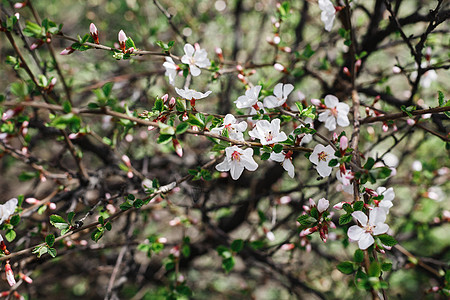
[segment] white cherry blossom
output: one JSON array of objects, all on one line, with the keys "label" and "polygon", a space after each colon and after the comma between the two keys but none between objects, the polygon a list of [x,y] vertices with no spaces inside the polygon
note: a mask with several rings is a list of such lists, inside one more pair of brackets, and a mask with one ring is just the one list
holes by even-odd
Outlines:
[{"label": "white cherry blossom", "polygon": [[272,152],[270,155],[270,159],[277,162],[281,163],[283,167],[288,173],[288,175],[293,179],[295,174],[294,170],[294,166],[292,162],[292,150],[287,153],[283,151],[279,153]]},{"label": "white cherry blossom", "polygon": [[325,122],[325,127],[330,131],[334,131],[336,128],[336,122],[338,126],[347,127],[350,123],[348,117],[349,110],[349,106],[345,103],[339,102],[339,100],[336,96],[332,95],[327,95],[324,100],[325,100],[326,110],[320,113],[318,118],[320,122]]},{"label": "white cherry blossom", "polygon": [[349,170],[345,170],[345,172],[338,171],[336,174],[336,177],[338,181],[342,183],[342,190],[347,193],[353,195],[354,191],[353,183],[351,183],[351,179],[355,178],[354,177],[353,173]]},{"label": "white cherry blossom", "polygon": [[222,126],[221,126],[211,129],[211,132],[216,134],[221,135],[224,129],[226,129],[230,138],[235,140],[244,141],[244,138],[243,133],[247,128],[247,124],[244,120],[238,123],[235,117],[231,114],[227,114],[224,119]]},{"label": "white cherry blossom", "polygon": [[241,109],[242,108],[253,108],[257,109],[260,107],[255,107],[258,101],[258,97],[261,89],[261,85],[259,85],[249,89],[244,93],[246,94],[241,96],[233,103],[235,103],[237,108]]},{"label": "white cherry blossom", "polygon": [[330,0],[320,0],[318,1],[319,7],[322,11],[321,14],[321,19],[322,21],[325,25],[325,30],[330,31],[331,31],[334,22],[336,11],[336,10],[333,4]]},{"label": "white cherry blossom", "polygon": [[334,150],[330,145],[326,146],[326,147],[320,144],[316,145],[313,152],[310,156],[309,159],[312,163],[316,165],[317,172],[318,172],[320,176],[325,177],[329,176],[331,173],[332,167],[329,167],[328,164],[331,160],[336,158],[334,154]]},{"label": "white cherry blossom", "polygon": [[273,144],[279,142],[285,141],[287,138],[286,134],[280,130],[280,119],[273,119],[270,124],[267,120],[259,120],[256,124],[255,128],[249,132],[249,135],[254,138],[260,139],[261,144],[264,145]]},{"label": "white cherry blossom", "polygon": [[211,63],[207,57],[207,53],[205,49],[199,49],[201,48],[196,49],[190,44],[185,44],[184,49],[185,54],[181,59],[182,63],[190,65],[189,66],[190,71],[193,77],[198,76],[202,73],[201,72],[200,68],[204,68],[209,67]]},{"label": "white cherry blossom", "polygon": [[384,209],[377,207],[370,211],[368,219],[367,215],[360,211],[356,211],[352,213],[352,216],[357,219],[359,223],[358,225],[354,225],[349,228],[347,234],[351,240],[358,241],[358,245],[361,250],[364,250],[371,246],[374,242],[374,236],[386,233],[390,227],[384,223],[386,219],[386,213]]},{"label": "white cherry blossom", "polygon": [[287,99],[289,94],[293,91],[294,87],[292,84],[286,84],[278,83],[274,88],[274,96],[267,96],[264,100],[264,106],[267,108],[273,108],[281,106],[285,103]]},{"label": "white cherry blossom", "polygon": [[18,202],[19,201],[15,198],[13,198],[9,200],[5,203],[6,204],[0,205],[0,224],[1,224],[6,220],[10,218],[10,217],[14,212],[17,206]]},{"label": "white cherry blossom", "polygon": [[244,168],[250,171],[255,171],[258,167],[257,163],[253,160],[253,148],[248,148],[244,150],[235,145],[234,146],[228,147],[225,150],[226,157],[225,157],[224,161],[217,165],[216,168],[218,171],[223,172],[230,171],[231,176],[233,180],[237,180],[241,175],[244,169]]},{"label": "white cherry blossom", "polygon": [[387,189],[384,187],[379,187],[376,189],[376,193],[379,195],[383,195],[384,196],[382,200],[378,203],[378,207],[379,207],[385,210],[386,214],[389,214],[389,210],[393,205],[393,203],[392,202],[395,197],[395,193],[392,187],[391,187]]},{"label": "white cherry blossom", "polygon": [[173,85],[179,69],[178,65],[176,65],[171,57],[166,57],[165,60],[166,60],[163,64],[164,68],[166,69],[165,76],[168,76],[170,85]]},{"label": "white cherry blossom", "polygon": [[329,205],[329,201],[327,199],[323,198],[322,198],[318,200],[317,209],[320,212],[318,213],[322,213],[328,209]]},{"label": "white cherry blossom", "polygon": [[211,94],[212,91],[208,91],[204,93],[198,92],[192,89],[184,88],[186,89],[179,89],[175,87],[176,92],[184,99],[190,100],[193,99],[197,100],[200,99],[204,98]]}]

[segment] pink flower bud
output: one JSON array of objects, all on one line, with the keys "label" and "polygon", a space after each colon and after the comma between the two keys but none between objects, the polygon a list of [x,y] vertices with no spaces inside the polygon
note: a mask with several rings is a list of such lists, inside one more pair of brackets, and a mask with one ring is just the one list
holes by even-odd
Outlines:
[{"label": "pink flower bud", "polygon": [[289,244],[283,244],[280,249],[286,251],[287,251],[291,250],[295,248],[295,245],[291,243]]},{"label": "pink flower bud", "polygon": [[49,205],[48,205],[51,210],[55,210],[56,208],[56,204],[52,202],[50,202]]},{"label": "pink flower bud", "polygon": [[311,198],[309,198],[309,203],[310,207],[315,207],[316,205],[315,201]]},{"label": "pink flower bud", "polygon": [[189,118],[186,112],[185,112],[182,117],[182,121],[184,121],[184,122],[188,120]]},{"label": "pink flower bud", "polygon": [[320,106],[322,104],[320,100],[318,99],[311,99],[311,103],[316,106]]},{"label": "pink flower bud", "polygon": [[26,282],[30,284],[34,281],[30,278],[30,277],[26,275],[21,272],[19,272],[19,277],[25,281]]},{"label": "pink flower bud", "polygon": [[125,43],[127,41],[127,37],[123,30],[120,30],[118,34],[118,39],[119,43]]},{"label": "pink flower bud", "polygon": [[241,71],[242,73],[243,69],[242,65],[237,65],[236,68],[240,73]]},{"label": "pink flower bud", "polygon": [[176,99],[173,97],[172,96],[169,102],[169,108],[173,108],[176,104]]},{"label": "pink flower bud", "polygon": [[39,202],[40,201],[35,198],[27,198],[26,200],[25,198],[25,202],[26,202],[32,205],[39,203]]},{"label": "pink flower bud", "polygon": [[279,63],[275,63],[274,66],[275,69],[280,72],[284,72],[286,71],[285,67],[281,64]]},{"label": "pink flower bud", "polygon": [[343,152],[344,151],[348,148],[348,139],[344,134],[342,137],[341,135],[340,144],[340,148]]},{"label": "pink flower bud", "polygon": [[385,122],[382,126],[382,128],[383,132],[387,132],[388,130],[388,126]]},{"label": "pink flower bud", "polygon": [[55,77],[53,77],[50,82],[50,85],[53,86],[57,83],[57,78]]},{"label": "pink flower bud", "polygon": [[26,6],[26,0],[25,2],[21,2],[17,3],[14,4],[14,8],[17,9],[24,8],[22,7]]},{"label": "pink flower bud", "polygon": [[361,59],[358,59],[355,63],[355,71],[357,72],[361,66],[362,64],[362,63]]},{"label": "pink flower bud", "polygon": [[5,268],[6,277],[8,282],[10,286],[14,286],[16,283],[13,272],[9,263],[6,263]]},{"label": "pink flower bud", "polygon": [[167,102],[168,98],[169,95],[167,94],[163,95],[161,98],[163,101],[165,104]]},{"label": "pink flower bud", "polygon": [[315,227],[305,229],[300,232],[299,236],[302,237],[303,237],[310,234],[315,232],[315,230],[316,232],[318,228],[317,226],[313,226]]},{"label": "pink flower bud", "polygon": [[247,83],[245,76],[242,74],[238,74],[237,76],[240,81],[245,84]]},{"label": "pink flower bud", "polygon": [[407,119],[407,124],[411,126],[415,125],[415,120],[413,119]]},{"label": "pink flower bud", "polygon": [[32,50],[32,51],[36,49],[40,46],[40,42],[39,44],[40,40],[39,42],[35,42],[30,45],[30,50]]},{"label": "pink flower bud", "polygon": [[401,68],[397,67],[399,66],[395,66],[392,68],[392,72],[395,74],[397,74],[401,73]]},{"label": "pink flower bud", "polygon": [[287,53],[291,53],[292,51],[293,50],[289,47],[280,47],[280,50]]},{"label": "pink flower bud", "polygon": [[68,55],[74,52],[76,50],[74,49],[70,46],[64,49],[64,50],[60,52],[60,55]]},{"label": "pink flower bud", "polygon": [[351,77],[351,74],[348,68],[346,67],[344,67],[343,70],[343,72],[346,76]]},{"label": "pink flower bud", "polygon": [[329,205],[329,201],[324,198],[322,198],[318,200],[317,208],[320,214],[321,213],[322,213],[328,209]]},{"label": "pink flower bud", "polygon": [[275,240],[275,236],[274,236],[273,232],[269,231],[266,233],[266,236],[269,241],[273,241]]},{"label": "pink flower bud", "polygon": [[275,35],[273,39],[273,41],[277,46],[281,41],[281,37],[280,39],[279,35]]},{"label": "pink flower bud", "polygon": [[122,157],[122,161],[124,162],[127,167],[131,167],[131,163],[129,157],[127,155],[123,155]]},{"label": "pink flower bud", "polygon": [[127,175],[127,177],[131,179],[132,177],[133,179],[134,175],[132,171],[130,170],[128,170]]},{"label": "pink flower bud", "polygon": [[291,197],[287,196],[284,196],[282,197],[278,200],[279,205],[280,204],[287,204],[291,202]]},{"label": "pink flower bud", "polygon": [[184,156],[183,155],[183,152],[182,147],[178,140],[176,139],[172,139],[173,146],[177,155],[180,157]]},{"label": "pink flower bud", "polygon": [[196,51],[202,50],[201,49],[201,48],[199,44],[200,43],[195,43],[194,46]]},{"label": "pink flower bud", "polygon": [[91,23],[90,26],[90,33],[92,36],[97,35],[98,35],[98,31],[94,23]]},{"label": "pink flower bud", "polygon": [[20,14],[19,13],[15,13],[14,15],[18,21],[20,18]]}]

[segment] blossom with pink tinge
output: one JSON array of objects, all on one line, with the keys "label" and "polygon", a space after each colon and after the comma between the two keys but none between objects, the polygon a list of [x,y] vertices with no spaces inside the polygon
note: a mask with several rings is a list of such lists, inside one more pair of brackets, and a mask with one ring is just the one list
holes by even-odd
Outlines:
[{"label": "blossom with pink tinge", "polygon": [[294,87],[292,84],[288,84],[278,83],[274,88],[273,94],[275,95],[267,96],[264,100],[264,106],[267,108],[275,108],[281,106],[286,103],[286,101],[290,93],[293,91]]},{"label": "blossom with pink tinge", "polygon": [[179,68],[177,64],[175,64],[175,63],[171,57],[166,57],[163,66],[166,70],[165,75],[166,76],[169,78],[169,84],[174,85],[175,81]]},{"label": "blossom with pink tinge", "polygon": [[318,213],[322,213],[328,209],[329,205],[329,201],[327,199],[323,198],[321,198],[320,200],[319,198],[317,205],[317,210],[320,212]]},{"label": "blossom with pink tinge", "polygon": [[261,120],[257,121],[255,128],[249,132],[249,135],[254,138],[259,139],[262,145],[267,145],[285,141],[287,138],[286,134],[282,131],[280,131],[280,123],[281,123],[280,119],[275,119],[270,122],[266,120]]},{"label": "blossom with pink tinge", "polygon": [[386,233],[389,229],[388,225],[384,223],[386,219],[386,211],[382,208],[377,207],[370,211],[369,216],[360,211],[356,211],[351,214],[357,220],[359,224],[351,226],[348,230],[347,234],[350,239],[354,241],[358,241],[358,245],[361,250],[364,250],[371,246],[374,242],[374,236]]},{"label": "blossom with pink tinge", "polygon": [[222,134],[223,130],[225,130],[228,132],[228,136],[232,139],[238,140],[240,141],[244,141],[244,138],[243,133],[247,128],[247,124],[245,121],[237,122],[236,118],[231,114],[227,114],[224,119],[223,122],[222,126],[221,126],[211,129],[211,133],[214,133],[220,135]]},{"label": "blossom with pink tinge", "polygon": [[207,54],[206,50],[202,49],[198,49],[194,48],[191,44],[185,44],[184,49],[185,54],[181,59],[182,63],[187,64],[189,65],[189,69],[192,76],[198,76],[202,73],[201,72],[200,68],[206,68],[210,66],[211,64],[208,58],[207,59]]},{"label": "blossom with pink tinge", "polygon": [[328,166],[328,164],[331,160],[336,158],[334,154],[334,150],[330,145],[326,146],[326,147],[320,144],[316,145],[313,152],[310,156],[309,159],[312,163],[316,165],[316,169],[320,176],[325,177],[329,176],[331,174],[332,168],[333,167]]},{"label": "blossom with pink tinge", "polygon": [[348,104],[340,102],[336,96],[332,95],[327,95],[325,98],[325,103],[326,107],[325,111],[321,112],[318,119],[321,122],[325,122],[325,127],[330,131],[334,131],[336,128],[336,124],[342,127],[347,127],[350,123],[348,118],[349,108]]},{"label": "blossom with pink tinge", "polygon": [[7,281],[10,286],[14,286],[16,284],[16,280],[15,280],[13,272],[9,263],[6,263],[5,268],[6,277]]},{"label": "blossom with pink tinge", "polygon": [[258,97],[262,87],[258,85],[254,87],[249,89],[244,93],[246,94],[241,96],[233,103],[235,103],[237,108],[241,109],[242,108],[250,108],[254,106],[258,101]]},{"label": "blossom with pink tinge", "polygon": [[294,166],[292,162],[292,151],[290,151],[286,153],[283,151],[279,153],[272,152],[270,155],[270,159],[277,162],[281,163],[283,167],[288,173],[288,175],[292,178],[294,178],[295,173],[294,172]]},{"label": "blossom with pink tinge", "polygon": [[235,145],[225,149],[226,156],[223,162],[222,162],[216,166],[216,169],[221,172],[225,172],[230,171],[231,176],[233,180],[237,180],[241,175],[245,169],[250,171],[254,171],[258,168],[258,164],[254,161],[253,156],[253,148],[248,148],[244,150]]}]

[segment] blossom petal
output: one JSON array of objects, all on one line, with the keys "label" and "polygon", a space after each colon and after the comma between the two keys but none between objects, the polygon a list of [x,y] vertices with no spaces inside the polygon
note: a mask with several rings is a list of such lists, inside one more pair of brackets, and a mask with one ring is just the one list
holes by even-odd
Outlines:
[{"label": "blossom petal", "polygon": [[283,98],[283,85],[282,83],[278,83],[274,88],[273,94],[278,98]]},{"label": "blossom petal", "polygon": [[195,77],[200,75],[201,74],[201,70],[196,66],[194,65],[190,65],[190,71],[191,75]]},{"label": "blossom petal", "polygon": [[386,212],[384,209],[377,207],[373,209],[372,209],[369,214],[369,222],[372,226],[373,225],[380,223],[384,223],[386,219]]},{"label": "blossom petal", "polygon": [[291,84],[285,84],[283,88],[283,98],[287,98],[290,93],[294,90],[294,86]]},{"label": "blossom petal", "polygon": [[338,113],[337,118],[337,124],[342,127],[345,127],[350,125],[349,119],[348,119],[347,115],[340,113]]},{"label": "blossom petal", "polygon": [[283,168],[287,171],[289,176],[292,178],[294,178],[295,174],[295,171],[294,166],[291,159],[285,159],[283,163]]},{"label": "blossom petal", "polygon": [[334,131],[336,128],[336,120],[333,116],[329,116],[325,122],[325,127],[330,131]]},{"label": "blossom petal", "polygon": [[338,105],[339,101],[339,100],[336,96],[332,95],[327,95],[324,99],[325,105],[329,108],[334,108]]},{"label": "blossom petal", "polygon": [[352,213],[352,216],[357,219],[357,220],[360,224],[364,226],[368,223],[368,219],[367,215],[360,211],[356,211]]},{"label": "blossom petal", "polygon": [[358,242],[358,245],[361,250],[364,250],[371,246],[374,242],[374,239],[371,234],[367,233],[364,233],[361,238]]},{"label": "blossom petal", "polygon": [[373,235],[378,235],[386,233],[389,229],[389,225],[381,223],[379,223],[374,227],[373,231]]},{"label": "blossom petal", "polygon": [[187,43],[184,47],[184,52],[185,52],[187,56],[192,57],[194,55],[195,49],[191,44]]},{"label": "blossom petal", "polygon": [[355,241],[358,241],[362,236],[365,232],[364,229],[363,229],[357,225],[353,225],[348,229],[347,234],[349,238]]},{"label": "blossom petal", "polygon": [[217,165],[216,166],[216,170],[218,170],[220,172],[226,172],[230,170],[230,164],[227,158],[225,158],[223,162],[222,162]]},{"label": "blossom petal", "polygon": [[278,99],[274,96],[267,96],[264,100],[264,106],[267,108],[274,108],[280,106],[278,102]]},{"label": "blossom petal", "polygon": [[244,167],[243,165],[237,162],[233,161],[230,164],[230,173],[233,180],[237,180],[241,175],[243,173]]}]

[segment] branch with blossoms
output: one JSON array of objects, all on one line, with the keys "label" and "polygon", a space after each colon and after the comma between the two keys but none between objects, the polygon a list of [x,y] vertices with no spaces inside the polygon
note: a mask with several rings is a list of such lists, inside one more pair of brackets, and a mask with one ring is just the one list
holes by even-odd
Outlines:
[{"label": "branch with blossoms", "polygon": [[[442,228],[449,220],[445,206],[434,201],[445,199],[449,170],[445,165],[450,101],[444,95],[447,63],[440,38],[449,32],[440,26],[449,16],[443,1],[431,4],[429,14],[410,8],[415,5],[378,0],[374,4],[324,0],[299,3],[282,2],[275,4],[214,1],[178,10],[176,4],[131,2],[120,29],[93,13],[83,25],[87,32],[77,36],[69,26],[39,17],[40,3],[29,0],[2,10],[0,31],[9,44],[7,62],[8,86],[0,97],[0,148],[2,179],[12,189],[5,192],[5,199],[13,198],[0,207],[1,249],[7,283],[22,294],[19,278],[38,287],[46,258],[59,257],[51,261],[55,278],[65,278],[76,258],[69,260],[65,254],[76,253],[84,258],[78,267],[89,283],[98,281],[85,271],[89,266],[102,264],[102,282],[110,282],[102,293],[106,299],[121,298],[126,291],[137,291],[135,297],[146,292],[161,293],[168,299],[200,298],[205,291],[200,282],[214,283],[204,270],[212,271],[224,282],[237,277],[243,286],[226,289],[239,291],[228,297],[257,297],[250,281],[262,286],[268,277],[281,292],[294,293],[297,298],[318,297],[352,298],[359,290],[381,300],[400,289],[392,278],[417,266],[432,275],[426,283],[416,280],[418,291],[448,295],[449,279],[438,254],[426,259],[420,248],[427,244],[442,249],[438,238],[430,239],[432,228]],[[219,21],[222,16],[234,16],[234,25]],[[416,198],[408,197],[410,189],[418,189]],[[157,29],[148,20],[167,24]],[[435,225],[425,228],[431,213]],[[391,55],[395,49],[412,55]],[[63,49],[58,58],[54,55],[56,47]],[[137,250],[145,256],[142,260],[134,255]],[[415,159],[410,171],[408,159]],[[22,274],[32,274],[32,282]],[[417,35],[408,38],[409,29]],[[26,20],[28,11],[34,20]],[[25,45],[15,42],[19,36]]]}]

